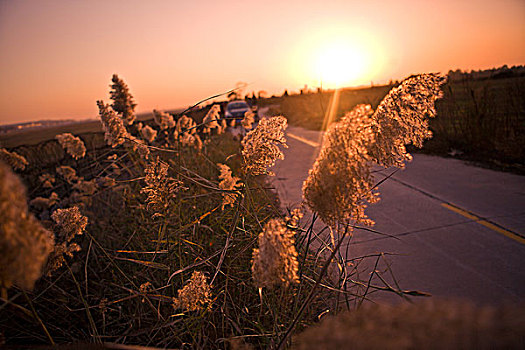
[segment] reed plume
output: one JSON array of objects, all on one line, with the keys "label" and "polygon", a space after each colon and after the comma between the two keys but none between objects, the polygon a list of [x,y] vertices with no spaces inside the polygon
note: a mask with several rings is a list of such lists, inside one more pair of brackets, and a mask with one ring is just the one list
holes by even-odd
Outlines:
[{"label": "reed plume", "polygon": [[55,136],[62,148],[66,150],[67,153],[77,160],[84,157],[86,152],[86,148],[83,141],[78,137],[76,137],[70,133],[65,133]]},{"label": "reed plume", "polygon": [[372,203],[377,200],[377,194],[372,190],[374,185],[370,165],[372,159],[368,153],[368,147],[374,140],[374,135],[371,127],[372,121],[370,117],[372,111],[370,105],[358,105],[338,122],[331,125],[324,136],[321,150],[303,185],[303,195],[305,203],[314,211],[318,213],[321,219],[328,225],[333,226],[338,222],[345,223],[351,220],[367,224],[373,223],[365,216],[366,201]]},{"label": "reed plume", "polygon": [[133,100],[133,96],[130,94],[128,86],[124,82],[123,80],[118,77],[115,73],[112,77],[112,85],[110,85],[112,89],[110,92],[110,97],[113,101],[111,106],[113,110],[119,114],[121,118],[125,123],[129,125],[133,123],[135,119],[134,110],[136,106]]},{"label": "reed plume", "polygon": [[26,194],[26,190],[20,179],[14,174],[6,164],[0,161],[0,287],[6,289],[16,285],[25,289],[32,289],[36,280],[41,276],[42,269],[54,246],[54,237],[52,233],[44,228],[34,216],[28,212]]},{"label": "reed plume", "polygon": [[242,120],[241,119],[241,124],[243,128],[247,129],[251,129],[252,127],[252,125],[255,121],[255,114],[251,111],[246,111]]},{"label": "reed plume", "polygon": [[259,289],[264,287],[271,288],[278,285],[287,286],[298,281],[298,277],[297,273],[298,269],[297,252],[294,243],[294,233],[286,227],[285,223],[280,219],[270,219],[265,225],[262,232],[258,235],[258,248],[254,248],[252,262],[252,275],[255,284]]},{"label": "reed plume", "polygon": [[222,192],[223,202],[221,208],[222,211],[227,206],[233,206],[239,194],[230,192],[237,190],[242,187],[242,183],[238,177],[232,176],[231,169],[227,165],[218,163],[217,165],[220,170],[219,180],[220,178],[219,187],[220,189],[228,192]]},{"label": "reed plume", "polygon": [[114,148],[124,143],[130,136],[121,118],[119,118],[115,112],[106,104],[102,101],[96,101],[99,109],[99,114],[105,134],[105,139],[108,145]]},{"label": "reed plume", "polygon": [[25,170],[25,169],[28,164],[28,162],[25,157],[22,156],[15,152],[10,152],[3,148],[0,148],[0,161],[2,161],[6,163],[14,170]]},{"label": "reed plume", "polygon": [[37,197],[33,199],[29,202],[30,206],[36,208],[37,210],[42,211],[46,210],[50,208],[54,205],[58,203],[60,199],[57,193],[53,192],[52,192],[50,196],[47,198],[41,197]]},{"label": "reed plume", "polygon": [[71,241],[77,236],[83,234],[88,223],[88,218],[82,214],[77,206],[66,209],[58,209],[50,216],[55,223],[56,243],[54,249],[49,257],[46,268],[46,273],[49,277],[64,264],[66,256],[73,257],[73,254],[81,250],[80,245]]},{"label": "reed plume", "polygon": [[281,116],[268,118],[263,118],[255,129],[251,130],[242,141],[242,155],[244,159],[244,169],[247,174],[256,175],[264,174],[273,175],[273,173],[267,169],[274,165],[277,159],[284,159],[284,156],[278,145],[286,146],[286,140],[284,137],[284,132],[287,127],[287,119]]},{"label": "reed plume", "polygon": [[140,129],[140,133],[143,139],[148,142],[151,143],[154,141],[157,135],[157,131],[149,126],[147,125]]},{"label": "reed plume", "polygon": [[218,104],[214,104],[207,113],[203,119],[204,129],[203,127],[203,132],[206,133],[211,133],[212,129],[218,129],[219,134],[222,128],[218,121],[220,117],[220,107]]},{"label": "reed plume", "polygon": [[194,271],[188,283],[183,288],[178,290],[178,297],[173,299],[173,306],[176,308],[180,308],[189,311],[194,311],[202,309],[207,304],[211,303],[211,290],[210,286],[207,282],[206,276],[201,271]]},{"label": "reed plume", "polygon": [[153,112],[154,120],[157,125],[159,125],[160,129],[160,130],[164,130],[172,128],[176,126],[176,122],[174,120],[172,115],[166,112],[159,111],[154,109]]},{"label": "reed plume", "polygon": [[405,145],[412,144],[420,149],[423,145],[423,141],[432,137],[432,133],[428,128],[428,119],[436,116],[435,101],[443,96],[441,86],[446,82],[446,78],[436,73],[412,76],[405,80],[397,87],[391,90],[381,102],[372,117],[372,130],[375,135],[374,141],[370,146],[368,152],[377,164],[385,167],[394,166],[403,168],[405,162],[412,160],[411,156],[406,150]]},{"label": "reed plume", "polygon": [[54,184],[56,180],[54,176],[50,174],[46,173],[43,174],[39,176],[39,180],[44,188],[53,188],[53,184]]},{"label": "reed plume", "polygon": [[62,177],[64,179],[70,184],[79,179],[77,175],[76,170],[69,166],[60,166],[56,168],[56,173]]},{"label": "reed plume", "polygon": [[443,95],[439,87],[445,82],[445,78],[437,74],[423,74],[406,79],[399,87],[391,90],[373,114],[370,105],[358,105],[338,122],[331,125],[324,136],[321,151],[303,185],[303,197],[306,204],[328,225],[334,226],[338,223],[347,224],[351,222],[370,225],[374,223],[365,216],[366,203],[373,203],[379,200],[379,193],[375,191],[371,168],[374,163],[386,167],[390,166],[403,167],[405,162],[410,160],[411,156],[407,153],[405,145],[410,143],[420,148],[424,140],[431,137],[427,118],[435,115],[435,101]]},{"label": "reed plume", "polygon": [[144,171],[145,175],[145,180],[146,186],[140,191],[147,196],[146,201],[146,208],[153,213],[152,217],[155,218],[164,216],[170,205],[174,200],[177,192],[183,189],[182,183],[179,181],[169,177],[168,172],[169,166],[158,157],[154,158],[156,159],[150,161]]},{"label": "reed plume", "polygon": [[196,132],[196,124],[194,120],[190,117],[183,115],[177,121],[176,126],[176,130],[179,135],[186,134],[195,134]]}]

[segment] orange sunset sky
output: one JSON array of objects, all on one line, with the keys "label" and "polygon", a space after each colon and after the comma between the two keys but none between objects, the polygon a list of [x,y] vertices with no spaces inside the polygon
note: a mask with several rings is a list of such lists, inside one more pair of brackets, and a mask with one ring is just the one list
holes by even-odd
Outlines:
[{"label": "orange sunset sky", "polygon": [[138,104],[137,112],[184,107],[206,97],[231,89],[240,81],[250,83],[246,90],[282,94],[283,90],[297,91],[306,84],[311,87],[327,87],[364,85],[402,78],[413,73],[491,68],[496,66],[525,64],[525,0],[427,1],[396,0],[296,1],[187,1],[131,0],[113,1],[79,0],[45,1],[0,0],[0,124],[46,119],[84,119],[97,117],[96,99],[107,100],[111,75],[115,72],[126,81]]}]

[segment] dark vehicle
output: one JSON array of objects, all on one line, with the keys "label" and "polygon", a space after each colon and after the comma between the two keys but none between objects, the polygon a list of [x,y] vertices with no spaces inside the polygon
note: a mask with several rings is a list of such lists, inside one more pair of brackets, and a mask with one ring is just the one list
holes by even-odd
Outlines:
[{"label": "dark vehicle", "polygon": [[[237,100],[228,103],[225,110],[225,118],[229,120],[234,119],[238,121],[242,120],[244,118],[244,114],[248,111],[252,111],[252,109],[248,104],[248,103],[244,101]],[[254,112],[255,116],[255,120],[257,121],[258,119],[256,111]]]}]

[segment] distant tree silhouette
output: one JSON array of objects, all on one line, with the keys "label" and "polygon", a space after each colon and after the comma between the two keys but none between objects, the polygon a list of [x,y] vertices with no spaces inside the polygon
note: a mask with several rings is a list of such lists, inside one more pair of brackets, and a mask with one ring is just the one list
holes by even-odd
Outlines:
[{"label": "distant tree silhouette", "polygon": [[303,94],[307,94],[309,93],[308,84],[307,86],[305,83],[304,88],[300,89],[300,93],[301,95]]},{"label": "distant tree silhouette", "polygon": [[258,96],[259,100],[261,98],[266,98],[268,94],[266,91],[262,90],[261,90],[259,91],[258,92]]}]

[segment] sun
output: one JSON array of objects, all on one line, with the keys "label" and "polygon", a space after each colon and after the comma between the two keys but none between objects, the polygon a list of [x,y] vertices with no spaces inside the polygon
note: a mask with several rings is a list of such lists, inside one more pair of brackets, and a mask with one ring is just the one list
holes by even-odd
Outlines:
[{"label": "sun", "polygon": [[349,25],[345,23],[338,24],[329,22],[325,25],[315,26],[312,30],[302,34],[300,38],[291,47],[288,56],[288,64],[283,65],[283,75],[288,76],[291,82],[300,85],[306,84],[313,87],[321,87],[325,89],[334,89],[366,85],[382,76],[386,69],[390,69],[395,62],[391,60],[387,63],[388,54],[384,49],[389,46],[381,39],[365,28]]},{"label": "sun", "polygon": [[358,84],[363,76],[366,66],[364,55],[358,48],[354,47],[349,43],[331,43],[319,49],[315,64],[315,68],[318,76],[323,85],[329,88],[338,88]]}]

